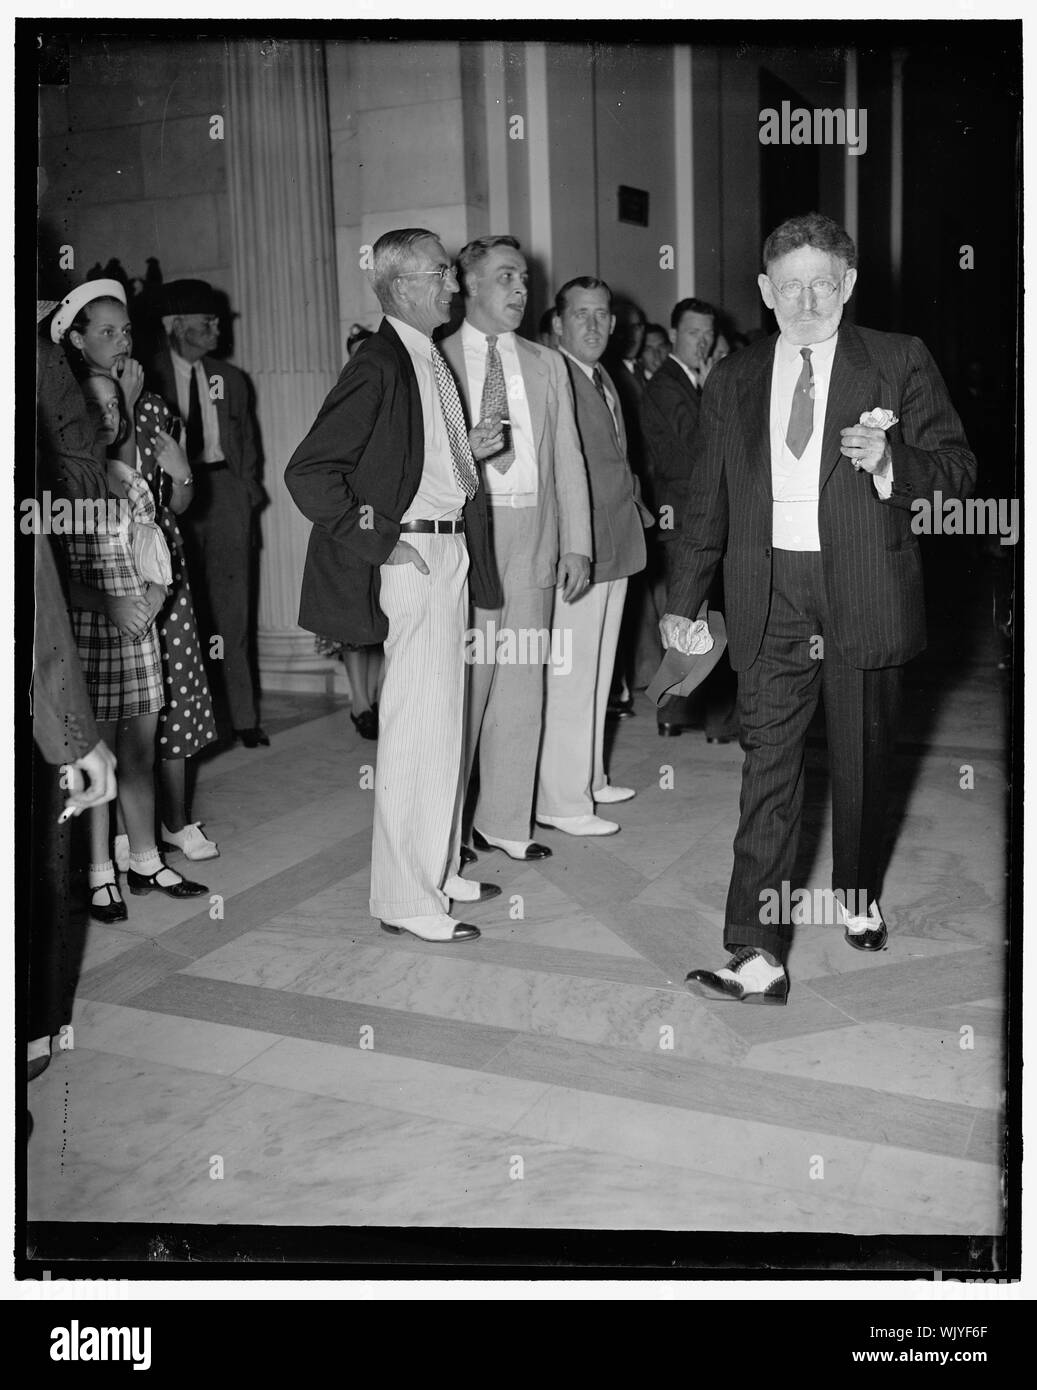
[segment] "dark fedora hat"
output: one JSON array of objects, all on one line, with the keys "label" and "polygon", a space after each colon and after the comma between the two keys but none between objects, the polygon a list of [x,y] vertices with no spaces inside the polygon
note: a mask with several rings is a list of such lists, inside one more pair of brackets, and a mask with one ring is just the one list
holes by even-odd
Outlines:
[{"label": "dark fedora hat", "polygon": [[201,280],[191,279],[182,279],[163,284],[159,309],[162,317],[182,315],[201,314],[211,315],[220,313],[220,306],[218,297],[209,283]]},{"label": "dark fedora hat", "polygon": [[709,651],[698,655],[687,655],[672,647],[668,648],[658,669],[647,688],[647,696],[658,706],[670,695],[683,696],[689,694],[703,682],[717,664],[727,645],[726,628],[722,612],[710,608],[707,615],[700,611],[699,618],[706,616],[713,645]]}]

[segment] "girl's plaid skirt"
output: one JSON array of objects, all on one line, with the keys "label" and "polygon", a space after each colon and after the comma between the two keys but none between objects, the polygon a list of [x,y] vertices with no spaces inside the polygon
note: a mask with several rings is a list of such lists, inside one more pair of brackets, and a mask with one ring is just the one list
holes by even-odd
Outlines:
[{"label": "girl's plaid skirt", "polygon": [[[73,629],[89,694],[97,720],[112,721],[160,711],[165,704],[159,644],[154,624],[140,640],[123,634],[102,614],[84,609],[72,609]],[[131,563],[128,536],[122,531],[109,535],[67,536],[71,577],[114,596],[141,594],[146,589]]]}]

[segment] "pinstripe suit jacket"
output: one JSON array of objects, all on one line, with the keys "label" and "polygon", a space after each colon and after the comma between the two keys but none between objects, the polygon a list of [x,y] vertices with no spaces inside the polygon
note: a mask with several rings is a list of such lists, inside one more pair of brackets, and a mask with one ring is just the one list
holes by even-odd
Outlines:
[{"label": "pinstripe suit jacket", "polygon": [[[969,497],[975,484],[976,463],[935,363],[919,338],[873,331],[842,322],[832,367],[822,445],[818,515],[823,571],[830,618],[825,650],[862,669],[902,664],[923,649],[926,643],[921,561],[917,538],[911,529],[911,504],[916,498]],[[666,605],[669,612],[694,618],[705,599],[718,564],[723,558],[727,629],[732,666],[743,671],[756,659],[763,638],[771,589],[772,499],[769,411],[775,335],[727,357],[709,375],[703,393],[700,425],[689,457],[689,490],[676,547],[674,578]],[[882,501],[868,472],[858,471],[840,453],[840,432],[873,407],[889,407],[900,419],[888,432],[894,478],[892,497]]]}]

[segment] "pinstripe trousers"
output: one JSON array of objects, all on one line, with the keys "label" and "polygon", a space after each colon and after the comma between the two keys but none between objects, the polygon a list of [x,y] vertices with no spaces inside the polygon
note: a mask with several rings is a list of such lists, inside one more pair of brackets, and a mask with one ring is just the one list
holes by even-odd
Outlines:
[{"label": "pinstripe trousers", "polygon": [[886,777],[893,746],[902,667],[861,670],[841,661],[829,624],[820,552],[773,551],[771,606],[760,651],[753,665],[739,674],[738,707],[744,753],[739,824],[734,843],[734,866],[725,912],[724,946],[756,946],[785,960],[792,937],[791,922],[761,922],[765,891],[781,894],[782,881],[790,883],[795,869],[804,792],[804,748],[808,727],[823,693],[832,799],[832,890],[862,895],[850,902],[869,901],[877,895],[885,837]]},{"label": "pinstripe trousers", "polygon": [[431,571],[425,576],[412,564],[380,566],[381,606],[388,620],[388,636],[384,645],[384,678],[380,697],[372,855],[370,911],[373,917],[390,919],[447,913],[450,905],[442,889],[454,845],[461,802],[465,687],[464,635],[468,614],[467,579],[469,560],[464,534],[407,533],[405,539],[419,552]]}]

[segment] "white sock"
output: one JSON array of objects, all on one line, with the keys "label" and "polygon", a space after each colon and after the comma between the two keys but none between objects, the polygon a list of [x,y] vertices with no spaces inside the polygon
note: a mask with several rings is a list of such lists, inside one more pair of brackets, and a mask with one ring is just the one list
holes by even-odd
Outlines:
[{"label": "white sock", "polygon": [[115,867],[112,860],[99,864],[90,864],[88,868],[88,885],[91,890],[97,889],[106,883],[112,883],[116,882]]},{"label": "white sock", "polygon": [[147,876],[158,875],[157,881],[162,886],[172,886],[182,881],[182,876],[166,866],[155,846],[141,854],[131,852],[130,857],[131,868],[138,873]]}]

